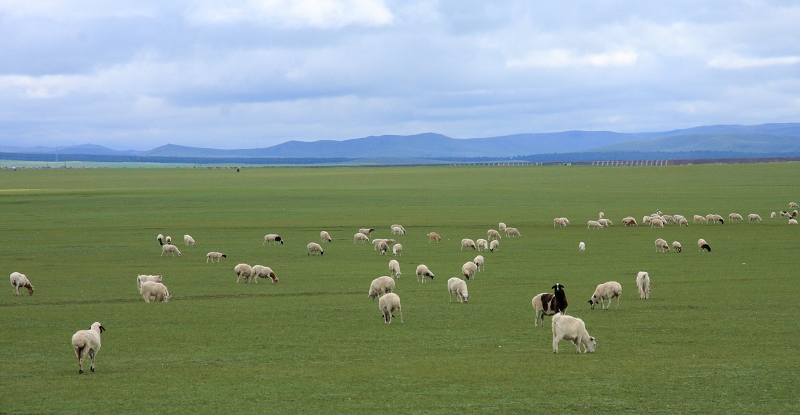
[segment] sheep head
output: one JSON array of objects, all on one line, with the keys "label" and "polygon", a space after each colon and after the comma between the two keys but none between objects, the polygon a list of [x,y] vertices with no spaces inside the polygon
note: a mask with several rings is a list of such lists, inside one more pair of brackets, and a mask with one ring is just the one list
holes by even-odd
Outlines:
[{"label": "sheep head", "polygon": [[32,296],[34,291],[34,287],[29,283],[27,283],[23,286],[28,289],[29,295],[31,295]]}]

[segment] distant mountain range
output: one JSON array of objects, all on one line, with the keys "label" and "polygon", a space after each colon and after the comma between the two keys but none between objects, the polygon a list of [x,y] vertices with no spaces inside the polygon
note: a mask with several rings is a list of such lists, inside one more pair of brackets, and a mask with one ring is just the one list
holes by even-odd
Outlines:
[{"label": "distant mountain range", "polygon": [[146,151],[119,151],[92,144],[57,148],[0,146],[0,153],[7,153],[115,156],[126,158],[211,158],[215,159],[294,158],[356,159],[393,159],[504,158],[557,153],[613,153],[628,152],[655,153],[717,152],[729,154],[800,154],[800,123],[785,123],[748,126],[734,125],[704,126],[663,132],[623,133],[604,131],[571,131],[551,133],[535,133],[483,138],[457,139],[434,133],[428,133],[406,136],[393,135],[375,136],[340,141],[324,140],[310,142],[290,141],[267,148],[228,150],[180,146],[169,144]]}]

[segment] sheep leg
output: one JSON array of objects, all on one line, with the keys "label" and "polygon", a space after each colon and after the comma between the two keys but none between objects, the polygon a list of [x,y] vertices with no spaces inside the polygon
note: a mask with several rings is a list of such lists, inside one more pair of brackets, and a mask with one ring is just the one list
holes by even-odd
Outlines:
[{"label": "sheep leg", "polygon": [[620,293],[618,296],[617,294],[617,304],[616,309],[617,311],[619,307],[619,303],[621,295]]},{"label": "sheep leg", "polygon": [[95,352],[90,350],[89,355],[91,359],[91,365],[90,369],[93,373],[95,370]]}]

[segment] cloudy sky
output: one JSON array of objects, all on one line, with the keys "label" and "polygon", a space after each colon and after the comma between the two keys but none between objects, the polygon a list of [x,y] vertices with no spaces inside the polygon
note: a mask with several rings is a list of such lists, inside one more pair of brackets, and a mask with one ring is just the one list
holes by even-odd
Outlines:
[{"label": "cloudy sky", "polygon": [[800,5],[795,1],[678,0],[667,2],[600,0],[587,1],[381,0],[191,0],[172,2],[141,0],[0,0],[0,146],[60,146],[93,143],[119,150],[147,150],[167,143],[223,149],[265,147],[291,140],[347,139],[373,135],[435,132],[458,138],[573,130],[658,131],[714,124],[751,124],[800,121]]}]

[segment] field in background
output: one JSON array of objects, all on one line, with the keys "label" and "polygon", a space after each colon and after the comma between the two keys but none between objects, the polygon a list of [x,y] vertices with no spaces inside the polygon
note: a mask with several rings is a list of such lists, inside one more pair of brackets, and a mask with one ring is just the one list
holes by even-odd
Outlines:
[{"label": "field in background", "polygon": [[[420,413],[696,413],[785,413],[797,411],[799,378],[798,228],[768,217],[799,198],[796,163],[647,167],[420,167],[289,169],[142,169],[0,170],[1,273],[25,272],[37,289],[33,296],[0,295],[0,413]],[[396,290],[402,301],[405,324],[384,325],[376,303],[366,296],[371,279],[388,273],[388,259],[351,239],[359,227],[375,227],[374,236],[388,238],[390,224],[401,223],[409,233],[395,237],[404,247]],[[535,328],[531,297],[561,282],[571,303],[567,313],[582,318],[597,341],[597,353],[577,356],[571,343],[561,342],[559,355],[553,355],[549,316],[543,328]],[[486,253],[486,270],[469,283],[469,304],[448,303],[446,281],[478,253],[459,250],[461,238],[481,238],[500,221],[521,230],[522,239],[501,239],[499,252]],[[620,220],[630,214],[638,219],[659,209],[669,214],[760,213],[765,223],[624,228]],[[79,375],[69,338],[99,320],[106,327],[95,373]],[[168,303],[144,304],[135,287],[135,276],[146,273],[161,273],[174,298]],[[587,302],[597,283],[618,280],[624,287],[620,310],[590,310]],[[272,266],[281,283],[237,284],[233,268],[239,262]],[[655,286],[650,301],[638,301],[634,280],[639,270],[648,271]],[[319,240],[319,230],[328,230],[334,238],[322,257],[306,256],[306,243]],[[171,235],[184,255],[161,258],[156,234]],[[684,253],[655,254],[653,240],[682,241]],[[602,210],[616,227],[590,231],[585,224]],[[423,285],[415,281],[414,268],[425,262],[437,276]],[[285,245],[262,245],[265,233],[279,233]],[[205,263],[209,250],[229,254],[218,264]],[[552,219],[564,215],[573,223],[566,229],[553,229]],[[444,236],[441,244],[429,244],[425,235],[433,230]],[[698,254],[696,240],[703,237],[714,252]],[[181,237],[188,232],[198,246],[184,247]],[[588,245],[585,254],[577,251],[580,240]]]}]

